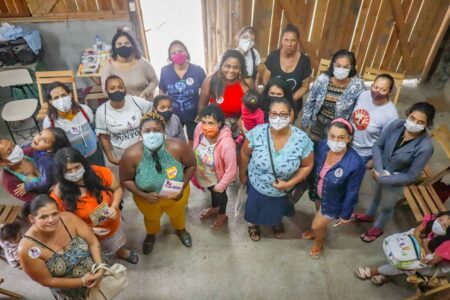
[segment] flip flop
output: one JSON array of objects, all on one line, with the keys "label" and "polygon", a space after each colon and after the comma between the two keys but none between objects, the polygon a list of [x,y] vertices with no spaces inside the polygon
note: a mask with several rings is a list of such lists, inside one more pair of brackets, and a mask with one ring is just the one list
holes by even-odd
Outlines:
[{"label": "flip flop", "polygon": [[372,278],[372,275],[369,267],[360,267],[356,270],[355,274],[359,279],[364,280]]},{"label": "flip flop", "polygon": [[388,280],[389,279],[385,276],[381,274],[377,274],[379,275],[375,275],[371,277],[371,282],[375,284],[376,285],[380,286],[387,282]]},{"label": "flip flop", "polygon": [[259,241],[261,237],[260,228],[258,225],[252,225],[248,227],[248,231],[250,238],[254,241]]},{"label": "flip flop", "polygon": [[313,231],[312,230],[308,230],[304,232],[303,231],[302,238],[308,240],[313,240],[315,238],[314,235]]},{"label": "flip flop", "polygon": [[215,215],[218,211],[213,208],[209,208],[207,209],[203,209],[201,212],[200,216],[200,220],[204,220],[210,218]]},{"label": "flip flop", "polygon": [[133,250],[130,250],[130,253],[128,257],[119,257],[122,259],[132,264],[137,264],[139,261],[139,257],[137,253]]},{"label": "flip flop", "polygon": [[360,237],[363,242],[369,243],[374,241],[380,236],[384,233],[382,229],[374,227],[371,227],[367,232],[362,234]]},{"label": "flip flop", "polygon": [[211,229],[216,230],[220,229],[225,226],[228,220],[228,216],[225,215],[224,217],[219,220],[220,214],[210,227]]},{"label": "flip flop", "polygon": [[313,247],[313,249],[312,247],[309,253],[309,256],[314,259],[317,259],[321,257],[321,255],[322,257],[323,247],[317,248]]},{"label": "flip flop", "polygon": [[282,239],[284,237],[285,231],[284,233],[284,228],[282,223],[278,224],[280,225],[272,226],[272,227],[274,234],[275,238],[280,239]]},{"label": "flip flop", "polygon": [[143,254],[146,255],[147,255],[152,252],[154,246],[155,240],[155,235],[153,235],[147,234],[147,235],[143,243]]},{"label": "flip flop", "polygon": [[362,213],[355,213],[351,216],[353,217],[355,222],[372,222],[376,219],[372,216],[370,216],[366,214]]}]

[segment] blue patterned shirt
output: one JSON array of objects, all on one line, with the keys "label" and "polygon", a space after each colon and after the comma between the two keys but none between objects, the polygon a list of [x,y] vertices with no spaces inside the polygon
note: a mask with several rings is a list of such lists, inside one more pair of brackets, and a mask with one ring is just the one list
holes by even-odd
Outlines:
[{"label": "blue patterned shirt", "polygon": [[[275,180],[271,165],[267,142],[267,132],[269,124],[262,124],[249,131],[247,135],[249,142],[249,146],[253,150],[248,169],[249,180],[253,187],[260,193],[270,197],[281,197],[287,194],[275,188],[272,185]],[[301,161],[307,157],[313,150],[313,143],[303,131],[296,127],[290,126],[292,133],[287,142],[278,152],[275,151],[274,144],[270,135],[270,144],[275,168],[278,178],[285,180],[289,180],[297,171],[301,165]]]}]

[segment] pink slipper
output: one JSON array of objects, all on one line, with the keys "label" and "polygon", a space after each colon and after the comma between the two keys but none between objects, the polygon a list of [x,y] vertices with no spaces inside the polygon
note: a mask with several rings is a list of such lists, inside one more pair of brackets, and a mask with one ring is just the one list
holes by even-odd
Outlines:
[{"label": "pink slipper", "polygon": [[373,222],[375,218],[366,214],[362,213],[354,213],[352,216],[352,218],[354,218],[356,222]]},{"label": "pink slipper", "polygon": [[363,242],[369,243],[374,241],[375,240],[384,233],[382,229],[374,227],[371,227],[367,232],[362,234],[360,237]]}]

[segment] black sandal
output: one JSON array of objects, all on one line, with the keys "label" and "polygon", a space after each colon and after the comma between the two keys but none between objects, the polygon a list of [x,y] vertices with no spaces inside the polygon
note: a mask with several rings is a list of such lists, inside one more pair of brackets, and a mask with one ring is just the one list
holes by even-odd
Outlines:
[{"label": "black sandal", "polygon": [[183,230],[176,230],[176,234],[179,238],[181,242],[184,246],[189,248],[190,247],[192,246],[192,241],[191,236],[185,229]]},{"label": "black sandal", "polygon": [[155,235],[153,235],[147,234],[147,235],[143,243],[143,254],[146,255],[150,254],[152,251],[154,246],[155,240]]},{"label": "black sandal", "polygon": [[254,241],[259,241],[261,237],[260,230],[260,229],[259,225],[251,225],[248,227],[248,231],[250,238]]},{"label": "black sandal", "polygon": [[280,239],[282,239],[284,237],[285,231],[284,233],[284,228],[282,223],[278,224],[280,225],[272,226],[272,227],[274,234],[275,238]]}]

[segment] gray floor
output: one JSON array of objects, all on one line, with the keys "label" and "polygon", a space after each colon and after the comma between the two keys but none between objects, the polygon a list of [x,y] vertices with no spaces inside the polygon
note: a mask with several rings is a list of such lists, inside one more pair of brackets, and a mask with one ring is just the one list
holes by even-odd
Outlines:
[{"label": "gray floor", "polygon": [[[184,248],[174,234],[166,218],[162,220],[163,228],[157,239],[153,253],[147,257],[142,255],[139,265],[125,264],[129,271],[129,286],[117,299],[315,299],[400,299],[414,295],[414,290],[405,281],[405,277],[399,277],[381,287],[377,287],[370,283],[361,281],[352,274],[357,266],[385,263],[385,259],[381,246],[382,238],[370,244],[361,243],[359,236],[368,226],[351,224],[330,229],[323,258],[315,260],[309,258],[308,253],[312,243],[299,238],[301,232],[308,228],[314,214],[314,207],[305,196],[296,206],[297,213],[294,218],[285,219],[286,237],[282,240],[273,239],[271,230],[266,229],[261,242],[253,242],[248,238],[246,224],[242,217],[233,217],[234,201],[238,186],[234,185],[229,190],[230,201],[228,207],[230,217],[228,227],[216,233],[209,228],[212,221],[200,222],[198,217],[200,210],[209,204],[209,196],[193,188],[187,212],[187,228],[193,238],[193,249]],[[20,293],[31,299],[50,299],[50,294],[48,290],[31,281],[23,272],[9,268],[7,264],[0,260],[0,275],[6,280],[2,286]],[[124,213],[128,245],[141,253],[141,244],[145,234],[142,218],[131,199],[127,199]],[[414,219],[407,206],[399,205],[394,219],[387,228],[385,236],[391,233],[405,231],[414,225]],[[398,108],[401,116],[408,104],[433,94],[433,91],[411,88],[404,88]],[[433,170],[438,170],[449,163],[442,150],[437,145],[431,164]],[[371,195],[367,177],[361,189],[360,209],[366,207]],[[437,114],[436,124],[449,121],[450,111]],[[0,192],[0,202],[17,201]],[[0,136],[8,136],[2,129]]]}]

